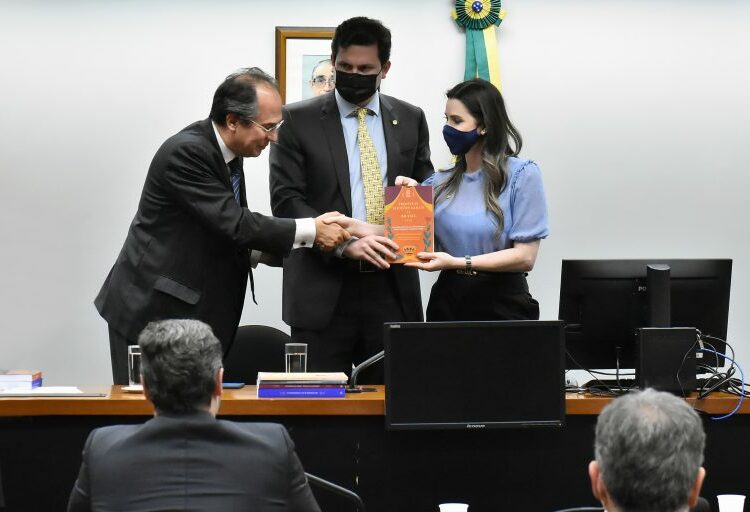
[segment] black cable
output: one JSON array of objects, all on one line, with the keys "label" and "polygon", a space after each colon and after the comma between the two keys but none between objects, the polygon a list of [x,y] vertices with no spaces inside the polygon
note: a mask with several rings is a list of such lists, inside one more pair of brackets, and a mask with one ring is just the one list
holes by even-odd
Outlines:
[{"label": "black cable", "polygon": [[[704,399],[711,393],[719,391],[745,398],[750,398],[750,384],[744,383],[739,379],[734,377],[738,368],[735,362],[735,351],[731,344],[724,340],[714,336],[702,334],[698,329],[699,341],[709,347],[715,355],[716,359],[716,364],[714,368],[705,363],[698,364],[695,368],[701,370],[705,373],[710,374],[698,389],[698,399]],[[730,361],[732,361],[726,371],[719,370],[719,360],[720,354],[714,345],[705,340],[713,340],[724,344],[731,354]]]},{"label": "black cable", "polygon": [[[598,384],[591,385],[590,382],[588,387],[579,386],[577,389],[575,387],[571,387],[571,392],[584,393],[588,392],[590,394],[600,396],[618,396],[626,393],[630,391],[630,388],[615,388],[610,386],[598,378],[595,374],[613,375],[607,373],[590,370],[584,367],[572,356],[570,352],[566,349],[566,353],[567,355],[579,369],[589,373]],[[566,386],[566,391],[569,389]]]}]

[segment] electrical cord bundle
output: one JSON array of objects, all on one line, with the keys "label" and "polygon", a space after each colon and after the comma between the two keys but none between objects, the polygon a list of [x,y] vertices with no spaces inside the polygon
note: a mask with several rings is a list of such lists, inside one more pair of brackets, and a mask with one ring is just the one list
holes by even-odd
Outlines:
[{"label": "electrical cord bundle", "polygon": [[[635,382],[630,379],[629,385],[623,385],[623,381],[621,381],[621,377],[634,377],[635,374],[629,373],[625,374],[620,372],[619,363],[619,356],[616,361],[616,369],[615,373],[603,372],[585,368],[574,358],[570,352],[566,350],[567,357],[580,369],[591,375],[596,383],[589,382],[586,386],[566,386],[565,392],[568,392],[581,394],[586,393],[597,396],[619,396],[627,393],[635,389]],[[616,386],[609,385],[610,381],[598,379],[597,375],[615,377]]]},{"label": "electrical cord bundle", "polygon": [[[697,399],[701,400],[714,392],[723,392],[738,396],[738,403],[732,411],[722,416],[710,416],[714,420],[722,420],[730,417],[738,412],[745,398],[750,398],[750,384],[745,382],[744,372],[736,361],[734,348],[725,340],[704,334],[696,328],[696,341],[683,357],[682,364],[684,364],[690,354],[696,352],[711,354],[716,358],[714,366],[701,362],[696,364],[696,374],[709,376],[705,378],[699,379],[697,389],[698,394]],[[624,374],[620,372],[619,363],[619,356],[616,360],[616,366],[615,373],[611,373],[592,370],[585,368],[566,350],[567,357],[580,369],[590,374],[594,379],[585,386],[573,385],[566,385],[566,392],[582,394],[586,393],[597,396],[619,396],[637,389],[637,384],[629,379],[624,384],[620,377],[631,377],[635,374]],[[731,353],[731,357],[725,354],[721,354],[709,340],[724,343]],[[731,365],[725,370],[720,370],[719,359],[722,355]],[[597,375],[615,377],[616,386],[609,384],[607,380],[600,379]],[[692,390],[682,389],[683,396],[687,396]],[[677,381],[680,382],[678,370]],[[739,372],[739,379],[735,376]]]},{"label": "electrical cord bundle", "polygon": [[[699,352],[713,354],[716,358],[716,366],[710,366],[702,362],[696,366],[699,374],[710,374],[707,378],[700,380],[698,388],[698,400],[704,399],[712,392],[719,391],[738,396],[738,403],[732,411],[722,416],[710,416],[714,420],[722,420],[730,417],[739,411],[745,398],[750,398],[750,384],[746,383],[743,370],[736,361],[735,352],[732,346],[724,340],[704,334],[697,330],[697,337],[696,344]],[[730,361],[730,366],[724,371],[719,370],[719,358],[720,354],[708,340],[724,343],[731,353],[731,357],[724,354],[724,358]],[[740,375],[739,379],[734,376],[738,371]]]}]

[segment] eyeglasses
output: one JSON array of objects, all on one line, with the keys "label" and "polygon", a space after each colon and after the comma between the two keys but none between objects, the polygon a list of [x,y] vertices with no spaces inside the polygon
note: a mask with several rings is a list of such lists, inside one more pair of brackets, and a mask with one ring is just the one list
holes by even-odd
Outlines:
[{"label": "eyeglasses", "polygon": [[319,86],[327,84],[329,86],[335,86],[336,81],[335,76],[327,77],[323,75],[319,75],[312,78],[312,83]]},{"label": "eyeglasses", "polygon": [[281,127],[284,122],[283,118],[282,120],[275,124],[269,127],[264,126],[260,124],[253,120],[250,122],[262,129],[267,134],[277,130]]}]

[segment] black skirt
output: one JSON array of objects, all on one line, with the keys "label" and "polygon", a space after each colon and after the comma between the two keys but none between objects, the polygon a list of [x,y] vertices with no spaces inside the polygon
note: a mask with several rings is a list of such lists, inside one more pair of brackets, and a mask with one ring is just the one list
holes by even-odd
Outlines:
[{"label": "black skirt", "polygon": [[491,272],[480,272],[475,275],[466,275],[458,273],[454,270],[443,270],[431,290],[426,317],[427,321],[478,321],[501,320],[537,320],[539,316],[539,306],[537,301],[530,295],[525,273]]}]

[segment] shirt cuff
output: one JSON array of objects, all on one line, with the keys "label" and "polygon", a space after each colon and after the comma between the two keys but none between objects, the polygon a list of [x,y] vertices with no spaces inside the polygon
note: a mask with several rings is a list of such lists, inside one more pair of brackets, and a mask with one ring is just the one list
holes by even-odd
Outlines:
[{"label": "shirt cuff", "polygon": [[315,220],[312,218],[306,218],[302,219],[295,219],[296,227],[293,249],[308,247],[306,248],[312,248],[315,241],[316,233]]},{"label": "shirt cuff", "polygon": [[339,258],[344,258],[343,254],[348,245],[359,239],[358,238],[353,236],[348,239],[344,241],[336,247],[335,252],[334,250],[334,255]]}]

